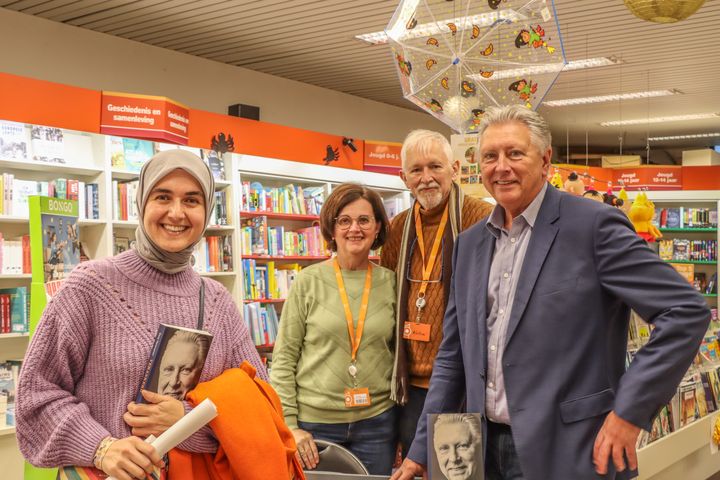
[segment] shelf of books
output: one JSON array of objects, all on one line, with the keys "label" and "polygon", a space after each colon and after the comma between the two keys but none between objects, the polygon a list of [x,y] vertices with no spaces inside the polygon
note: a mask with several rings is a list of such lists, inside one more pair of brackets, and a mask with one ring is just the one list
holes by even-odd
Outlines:
[{"label": "shelf of books", "polygon": [[324,242],[319,225],[319,214],[325,199],[335,186],[346,181],[358,182],[375,190],[383,197],[388,211],[394,215],[410,205],[410,196],[399,177],[323,166],[260,158],[247,155],[234,155],[233,183],[240,187],[236,193],[236,204],[240,206],[238,217],[240,222],[239,247],[241,252],[243,309],[246,322],[260,353],[265,357],[271,356],[283,303],[298,272],[310,264],[331,259],[331,254]]},{"label": "shelf of books", "polygon": [[[189,148],[209,164],[216,181],[215,205],[206,233],[194,252],[194,269],[203,276],[223,284],[242,307],[259,352],[270,356],[282,306],[296,273],[310,264],[330,258],[319,231],[319,213],[325,198],[334,186],[351,179],[377,190],[382,195],[391,214],[409,206],[411,197],[398,177],[366,172],[235,154],[219,155],[211,151],[154,142],[0,121],[0,301],[0,378],[5,370],[17,373],[31,334],[30,292],[33,285],[29,257],[30,231],[37,228],[29,218],[30,196],[38,195],[76,201],[78,214],[72,228],[62,228],[63,241],[56,239],[57,255],[62,255],[71,245],[81,260],[108,257],[132,247],[138,222],[135,200],[140,168],[157,151],[175,148]],[[0,464],[9,465],[12,473],[22,472],[23,464],[14,437],[14,410],[0,399]],[[259,245],[256,232],[261,230],[269,236]],[[14,386],[0,385],[0,389],[14,390]]]},{"label": "shelf of books", "polygon": [[[31,196],[38,195],[77,202],[77,221],[56,231],[57,258],[62,259],[71,248],[82,259],[103,258],[125,250],[132,244],[138,223],[134,202],[140,167],[154,152],[178,146],[4,121],[0,121],[0,391],[14,391],[15,378],[29,341],[31,276],[29,237],[34,222],[29,219]],[[232,208],[233,190],[231,181],[225,174],[225,159],[212,152],[190,149],[207,161],[216,179],[216,197],[218,205],[213,213],[207,234],[197,249],[195,267],[201,274],[224,284],[238,301],[241,297],[236,280],[239,267],[232,256],[235,227],[226,214]],[[14,478],[22,477],[23,463],[14,438],[14,401],[0,395],[0,464],[10,466],[3,472]],[[14,376],[6,375],[8,368],[14,372]],[[51,227],[46,226],[37,231],[44,232]],[[7,377],[13,385],[3,384]]]},{"label": "shelf of books", "polygon": [[[638,442],[639,478],[656,480],[684,478],[707,478],[720,469],[720,456],[712,453],[717,450],[712,440],[712,427],[720,409],[720,323],[717,310],[718,242],[717,214],[718,210],[718,193],[710,191],[675,191],[671,192],[649,192],[648,197],[655,203],[656,213],[654,223],[663,236],[656,242],[659,256],[680,272],[705,298],[711,308],[713,319],[695,360],[670,403],[661,410],[654,422],[650,432],[643,432]],[[628,362],[649,338],[652,327],[633,314],[629,337]]]}]

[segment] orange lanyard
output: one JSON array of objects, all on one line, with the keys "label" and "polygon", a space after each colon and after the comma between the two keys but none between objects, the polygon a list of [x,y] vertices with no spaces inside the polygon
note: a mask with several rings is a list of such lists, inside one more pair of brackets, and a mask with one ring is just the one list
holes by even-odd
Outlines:
[{"label": "orange lanyard", "polygon": [[370,262],[368,265],[359,315],[356,330],[353,325],[353,318],[340,267],[336,257],[333,263],[340,296],[344,308],[351,344],[351,357],[353,364],[355,363],[358,349],[360,344],[369,303],[369,298],[372,282],[372,265]]},{"label": "orange lanyard", "polygon": [[423,268],[422,269],[422,280],[418,295],[419,299],[424,297],[428,284],[440,247],[443,235],[447,222],[449,209],[447,205],[441,218],[440,224],[434,239],[427,264],[425,260],[425,248],[422,227],[422,222],[420,214],[420,204],[416,201],[414,211],[415,227],[418,244],[421,255]]}]

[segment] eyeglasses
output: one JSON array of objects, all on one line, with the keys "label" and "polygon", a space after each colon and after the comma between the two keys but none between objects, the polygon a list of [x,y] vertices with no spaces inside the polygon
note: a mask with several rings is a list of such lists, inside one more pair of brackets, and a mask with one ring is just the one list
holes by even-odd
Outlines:
[{"label": "eyeglasses", "polygon": [[444,256],[442,252],[444,251],[444,237],[441,241],[441,245],[439,254],[440,262],[440,277],[436,279],[429,279],[425,281],[421,279],[411,278],[411,263],[413,255],[417,245],[417,236],[411,244],[410,249],[409,255],[407,256],[406,269],[406,280],[410,282],[417,283],[438,283],[442,282],[444,269]]},{"label": "eyeglasses", "polygon": [[348,230],[352,226],[353,222],[357,222],[358,227],[363,230],[371,229],[376,219],[372,216],[362,215],[356,218],[351,217],[347,215],[343,215],[335,218],[335,224],[339,229],[344,230]]}]

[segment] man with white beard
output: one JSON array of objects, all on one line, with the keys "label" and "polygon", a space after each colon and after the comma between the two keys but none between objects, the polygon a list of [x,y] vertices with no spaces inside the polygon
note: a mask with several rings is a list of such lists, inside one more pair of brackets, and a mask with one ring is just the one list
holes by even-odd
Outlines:
[{"label": "man with white beard", "polygon": [[402,168],[401,177],[416,199],[411,208],[398,214],[391,223],[389,235],[381,255],[381,265],[396,271],[397,289],[395,361],[390,395],[401,407],[399,434],[404,459],[413,440],[418,420],[423,408],[435,357],[442,339],[442,323],[449,293],[454,241],[459,233],[489,215],[493,206],[481,200],[466,197],[455,182],[459,171],[459,160],[453,161],[451,147],[447,139],[439,133],[427,130],[414,130],[406,137],[401,150]]}]

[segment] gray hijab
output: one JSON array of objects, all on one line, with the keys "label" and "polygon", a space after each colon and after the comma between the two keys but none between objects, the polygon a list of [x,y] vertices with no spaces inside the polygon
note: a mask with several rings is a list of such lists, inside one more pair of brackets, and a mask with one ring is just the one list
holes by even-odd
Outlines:
[{"label": "gray hijab", "polygon": [[136,238],[135,249],[142,258],[154,267],[168,274],[174,274],[182,271],[191,265],[193,249],[200,239],[178,252],[169,252],[158,247],[152,240],[145,229],[143,220],[145,207],[151,192],[157,183],[174,170],[181,169],[193,176],[201,186],[205,199],[205,224],[202,228],[204,232],[214,207],[214,178],[208,165],[196,155],[188,151],[179,149],[174,149],[161,152],[153,156],[141,169],[136,199],[137,210],[139,214],[139,225],[136,231]]}]

